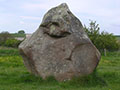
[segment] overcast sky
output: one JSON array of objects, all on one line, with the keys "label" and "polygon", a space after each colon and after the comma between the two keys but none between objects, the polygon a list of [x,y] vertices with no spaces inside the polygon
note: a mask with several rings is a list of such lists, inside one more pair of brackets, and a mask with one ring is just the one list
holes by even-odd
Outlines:
[{"label": "overcast sky", "polygon": [[120,35],[120,0],[0,0],[0,32],[5,31],[7,31],[12,33],[17,32],[22,29],[23,31],[24,29],[26,33],[31,33],[35,31],[39,26],[43,17],[43,16],[49,9],[58,5],[62,3],[67,3],[70,9],[73,13],[73,14],[79,18],[83,25],[85,25],[84,24],[88,26],[89,24],[89,20],[92,20],[97,21],[98,24],[100,24],[101,31],[103,31],[103,30],[116,35]]}]

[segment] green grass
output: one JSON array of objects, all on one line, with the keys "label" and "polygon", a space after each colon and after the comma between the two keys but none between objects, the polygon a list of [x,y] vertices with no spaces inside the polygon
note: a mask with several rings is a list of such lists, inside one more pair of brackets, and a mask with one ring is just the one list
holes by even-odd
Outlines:
[{"label": "green grass", "polygon": [[23,34],[13,33],[10,34],[14,37],[25,37],[27,35]]},{"label": "green grass", "polygon": [[107,56],[102,56],[102,58],[96,70],[92,74],[81,78],[82,77],[74,77],[73,80],[63,82],[59,82],[54,79],[54,77],[49,77],[45,80],[38,76],[35,76],[29,73],[25,67],[24,67],[22,58],[19,54],[18,49],[10,48],[5,48],[1,47],[0,50],[0,90],[120,90],[120,52],[113,52],[107,53]]},{"label": "green grass", "polygon": [[117,40],[119,40],[120,42],[120,35],[116,35]]}]

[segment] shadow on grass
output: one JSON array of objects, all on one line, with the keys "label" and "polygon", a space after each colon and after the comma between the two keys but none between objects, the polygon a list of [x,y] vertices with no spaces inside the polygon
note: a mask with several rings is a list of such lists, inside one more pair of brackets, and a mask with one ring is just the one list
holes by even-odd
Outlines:
[{"label": "shadow on grass", "polygon": [[106,82],[102,77],[98,76],[96,69],[93,73],[87,76],[79,77],[74,77],[72,80],[60,83],[60,86],[65,88],[70,87],[96,87],[97,86],[102,87],[107,86],[107,83]]},{"label": "shadow on grass", "polygon": [[98,76],[96,71],[96,69],[93,73],[87,76],[81,77],[75,77],[71,80],[68,81],[58,82],[55,78],[51,76],[49,77],[44,80],[40,77],[39,76],[35,76],[31,74],[27,73],[20,76],[19,75],[19,79],[18,77],[15,83],[23,83],[30,84],[35,83],[37,85],[49,85],[47,86],[52,85],[52,86],[56,85],[63,88],[73,88],[77,87],[75,88],[82,87],[95,87],[97,86],[102,87],[107,86],[107,84],[105,80],[101,77]]}]

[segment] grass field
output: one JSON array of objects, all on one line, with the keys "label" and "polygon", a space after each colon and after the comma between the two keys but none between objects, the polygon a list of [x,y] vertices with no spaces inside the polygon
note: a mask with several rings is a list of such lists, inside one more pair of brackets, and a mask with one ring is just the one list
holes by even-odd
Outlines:
[{"label": "grass field", "polygon": [[120,35],[116,36],[117,40],[119,40],[120,42]]},{"label": "grass field", "polygon": [[25,37],[27,35],[23,34],[16,33],[12,33],[10,34],[14,37]]},{"label": "grass field", "polygon": [[49,77],[45,80],[42,80],[41,77],[37,77],[29,73],[25,67],[24,67],[22,58],[21,57],[19,54],[17,49],[9,48],[10,49],[1,47],[0,50],[0,90],[120,90],[120,52],[117,52],[107,53],[107,56],[102,56],[102,58],[97,68],[94,72],[94,73],[88,76],[81,78],[73,78],[73,80],[69,81],[61,82],[57,82],[53,77]]}]

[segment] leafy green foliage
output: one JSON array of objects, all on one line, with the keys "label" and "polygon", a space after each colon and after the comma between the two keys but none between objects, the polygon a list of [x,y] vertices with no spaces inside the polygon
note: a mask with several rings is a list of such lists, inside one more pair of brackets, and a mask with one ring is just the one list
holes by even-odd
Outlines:
[{"label": "leafy green foliage", "polygon": [[0,45],[4,45],[4,42],[8,39],[9,39],[13,38],[11,34],[9,32],[5,31],[3,32],[1,32],[0,35]]},{"label": "leafy green foliage", "polygon": [[95,46],[101,51],[105,50],[103,49],[112,50],[118,50],[120,46],[120,45],[117,41],[116,37],[114,36],[112,35],[114,34],[110,34],[106,32],[104,32],[104,31],[100,33],[100,29],[99,24],[96,24],[96,21],[92,21],[91,20],[90,25],[87,29],[86,25],[84,28],[89,37]]},{"label": "leafy green foliage", "polygon": [[18,47],[18,45],[22,42],[19,40],[13,39],[9,39],[7,40],[6,40],[4,45],[8,47]]},{"label": "leafy green foliage", "polygon": [[19,32],[18,30],[18,34],[25,34],[25,31],[24,30],[20,30]]},{"label": "leafy green foliage", "polygon": [[[0,46],[14,47],[18,47],[18,45],[22,42],[20,40],[14,39],[16,34],[13,34],[15,35],[8,33],[10,32],[4,32],[0,33]],[[16,36],[21,35],[25,37],[25,34],[19,34]]]}]

